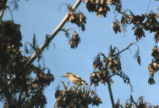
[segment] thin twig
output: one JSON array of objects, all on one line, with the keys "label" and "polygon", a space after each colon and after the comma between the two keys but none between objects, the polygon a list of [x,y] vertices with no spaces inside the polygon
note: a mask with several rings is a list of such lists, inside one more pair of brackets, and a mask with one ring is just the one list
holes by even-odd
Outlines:
[{"label": "thin twig", "polygon": [[128,49],[130,49],[128,48],[134,44],[135,43],[130,43],[127,47],[115,54],[116,55],[118,55]]},{"label": "thin twig", "polygon": [[[122,14],[124,16],[132,19],[133,17],[133,15],[128,15],[125,13],[121,11],[120,14]],[[132,12],[128,10],[131,14]]]},{"label": "thin twig", "polygon": [[18,104],[20,104],[22,100],[22,96],[23,92],[21,89],[18,100]]},{"label": "thin twig", "polygon": [[107,82],[108,88],[108,89],[111,101],[112,105],[112,108],[115,108],[114,100],[111,87],[110,81]]},{"label": "thin twig", "polygon": [[[33,62],[37,57],[40,53],[42,53],[43,50],[48,46],[51,41],[56,35],[64,25],[67,21],[69,17],[69,11],[60,23],[54,30],[50,36],[49,35],[48,40],[44,40],[46,41],[40,46],[42,47],[40,47],[38,52],[34,52],[30,58],[25,65],[25,66]],[[82,1],[83,0],[77,0],[75,4],[74,4],[72,8],[73,10],[74,12],[78,6],[79,6]]]},{"label": "thin twig", "polygon": [[149,0],[149,3],[147,8],[147,12],[145,13],[148,13],[151,3],[151,0]]},{"label": "thin twig", "polygon": [[7,6],[6,6],[8,1],[9,0],[6,0],[1,2],[5,4],[2,5],[6,7],[5,8],[2,9],[0,15],[0,21],[2,21],[2,18],[6,9]]},{"label": "thin twig", "polygon": [[5,10],[6,9],[2,9],[1,13],[0,14],[0,19],[1,21],[4,14]]},{"label": "thin twig", "polygon": [[[108,81],[107,84],[108,85],[108,89],[111,101],[112,105],[112,108],[115,108],[114,100],[112,91],[110,81]],[[132,43],[130,43],[127,47],[115,54],[116,55],[118,55],[128,49],[130,49],[128,48],[134,44]]]}]

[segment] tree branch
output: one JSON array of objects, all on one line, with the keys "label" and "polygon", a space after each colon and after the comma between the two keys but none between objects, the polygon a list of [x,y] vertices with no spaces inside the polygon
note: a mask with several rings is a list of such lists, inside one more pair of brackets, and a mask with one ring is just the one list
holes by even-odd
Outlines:
[{"label": "tree branch", "polygon": [[111,87],[110,81],[107,82],[108,88],[108,89],[111,101],[112,105],[112,108],[115,108],[114,100]]},{"label": "tree branch", "polygon": [[118,55],[128,49],[130,49],[128,48],[134,44],[135,43],[130,43],[127,47],[115,54],[116,55]]},{"label": "tree branch", "polygon": [[[45,42],[40,46],[42,47],[40,47],[38,52],[35,51],[25,65],[25,66],[33,62],[37,57],[40,53],[42,53],[43,50],[48,46],[51,41],[56,35],[64,25],[68,19],[69,17],[69,11],[60,23],[54,30],[50,36],[49,36],[47,40],[45,40]],[[73,10],[74,12],[78,6],[79,6],[82,1],[83,0],[77,0],[75,4],[74,4],[72,8]]]},{"label": "tree branch", "polygon": [[6,9],[7,6],[6,5],[8,1],[9,0],[3,0],[5,1],[0,1],[4,4],[2,5],[6,7],[4,8],[2,8],[0,15],[0,21],[2,21],[2,18]]},{"label": "tree branch", "polygon": [[2,9],[1,13],[0,14],[0,19],[1,21],[4,14],[5,10],[6,9]]}]

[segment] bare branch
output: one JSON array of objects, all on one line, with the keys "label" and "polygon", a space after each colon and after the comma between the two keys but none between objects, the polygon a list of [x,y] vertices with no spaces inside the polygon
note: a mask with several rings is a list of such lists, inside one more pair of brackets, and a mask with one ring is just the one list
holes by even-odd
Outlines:
[{"label": "bare branch", "polygon": [[2,8],[0,15],[0,21],[1,21],[5,11],[7,6],[6,5],[8,0],[3,0],[5,1],[1,1],[4,7],[5,8]]},{"label": "bare branch", "polygon": [[1,21],[4,14],[5,10],[6,9],[2,9],[1,13],[0,14],[0,19]]},{"label": "bare branch", "polygon": [[128,48],[134,44],[135,43],[130,43],[127,47],[115,54],[116,55],[118,55],[128,49],[130,49]]},{"label": "bare branch", "polygon": [[[45,42],[40,46],[42,47],[40,47],[38,52],[34,52],[30,58],[25,65],[25,66],[33,62],[37,57],[41,52],[42,54],[42,52],[48,45],[51,41],[56,35],[64,25],[68,19],[69,17],[69,11],[60,23],[54,30],[50,36],[49,36],[47,40],[45,40]],[[77,0],[75,4],[74,4],[72,8],[73,10],[74,12],[78,6],[79,6],[82,1],[83,0]]]},{"label": "bare branch", "polygon": [[108,83],[108,89],[111,101],[112,105],[112,108],[115,108],[114,100],[111,87],[110,81],[108,81],[107,85]]}]

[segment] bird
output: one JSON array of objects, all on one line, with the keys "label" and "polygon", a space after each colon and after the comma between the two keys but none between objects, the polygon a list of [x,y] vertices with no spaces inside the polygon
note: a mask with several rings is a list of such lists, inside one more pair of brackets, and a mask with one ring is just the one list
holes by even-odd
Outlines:
[{"label": "bird", "polygon": [[74,74],[70,72],[67,72],[64,76],[64,77],[68,77],[71,82],[75,84],[76,88],[77,87],[80,85],[84,85],[86,88],[88,85],[82,78],[77,75]]}]

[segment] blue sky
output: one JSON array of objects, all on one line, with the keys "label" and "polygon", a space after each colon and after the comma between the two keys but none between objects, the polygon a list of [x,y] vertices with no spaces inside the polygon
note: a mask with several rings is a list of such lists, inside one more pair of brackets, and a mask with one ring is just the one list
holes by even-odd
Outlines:
[{"label": "blue sky", "polygon": [[[81,11],[87,16],[86,31],[82,32],[80,28],[72,24],[68,23],[63,27],[74,28],[80,34],[81,41],[77,49],[74,50],[70,48],[68,40],[65,36],[63,32],[59,32],[56,36],[51,43],[49,50],[45,50],[43,53],[45,61],[46,66],[50,68],[55,78],[54,82],[50,86],[46,88],[45,92],[47,99],[48,104],[45,106],[48,108],[52,108],[55,102],[55,98],[54,95],[57,84],[61,81],[69,81],[65,78],[60,77],[67,72],[71,72],[77,74],[89,83],[89,74],[93,72],[93,59],[97,54],[98,52],[102,52],[108,55],[108,50],[110,45],[116,46],[120,49],[124,48],[131,42],[136,42],[135,37],[131,28],[133,26],[129,26],[127,31],[124,33],[115,34],[111,28],[111,24],[114,19],[114,11],[113,9],[108,13],[106,18],[96,16],[95,13],[88,13],[84,3],[81,4],[76,11]],[[151,50],[155,43],[153,38],[153,34],[146,32],[146,38],[144,38],[137,43],[140,47],[140,51],[142,64],[143,65],[139,66],[133,56],[135,55],[136,46],[132,46],[130,50],[125,51],[121,56],[122,67],[124,72],[129,75],[133,86],[134,92],[130,93],[130,89],[128,85],[124,84],[120,78],[116,77],[113,78],[114,82],[112,86],[114,98],[115,102],[120,97],[121,103],[125,103],[129,96],[131,94],[136,98],[140,96],[144,96],[146,101],[150,102],[153,104],[158,104],[159,96],[158,92],[159,90],[159,85],[158,74],[155,76],[156,84],[152,86],[148,85],[147,81],[149,77],[149,73],[147,69],[148,64],[151,62]],[[66,5],[61,5],[64,3],[68,3],[73,4],[76,0],[32,0],[26,1],[22,0],[19,3],[19,10],[13,10],[13,18],[16,23],[21,24],[21,29],[23,37],[23,42],[32,42],[34,32],[40,46],[45,40],[45,34],[51,34],[54,28],[58,25],[65,15],[67,11]],[[149,0],[122,0],[123,9],[131,9],[135,14],[146,13],[149,2]],[[111,104],[107,88],[107,86],[101,85],[96,89],[97,94],[102,98],[103,102],[98,108],[102,108],[104,107],[111,108]],[[156,13],[159,5],[159,2],[155,2],[154,0],[151,0],[149,11],[153,9]],[[10,11],[6,11],[4,19],[11,19]],[[61,7],[59,10],[59,5]]]}]

